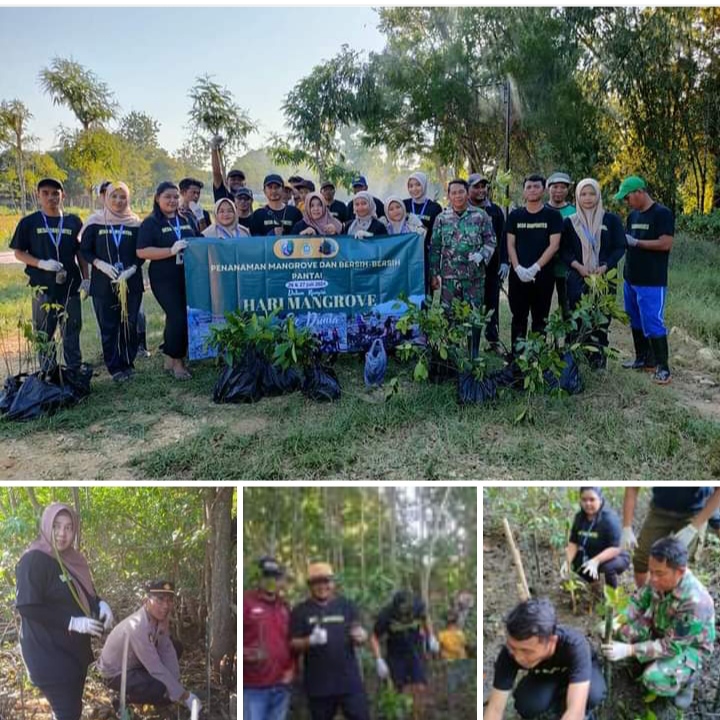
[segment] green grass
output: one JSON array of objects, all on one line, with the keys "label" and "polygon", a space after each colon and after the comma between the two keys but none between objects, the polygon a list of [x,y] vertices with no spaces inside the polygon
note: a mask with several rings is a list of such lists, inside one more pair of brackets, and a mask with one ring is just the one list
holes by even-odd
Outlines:
[{"label": "green grass", "polygon": [[[454,385],[416,385],[409,380],[409,368],[391,362],[388,375],[401,377],[401,392],[386,402],[381,392],[367,394],[362,382],[362,364],[358,358],[344,357],[337,364],[344,397],[336,404],[319,406],[298,395],[265,399],[255,405],[217,406],[211,400],[218,369],[210,360],[193,365],[193,380],[180,384],[161,372],[161,357],[138,361],[138,373],[131,383],[118,387],[112,383],[102,365],[91,304],[85,302],[82,342],[84,357],[98,367],[90,397],[80,406],[27,424],[0,423],[0,443],[23,451],[49,447],[49,456],[38,474],[56,479],[82,477],[234,480],[319,479],[475,479],[650,480],[707,479],[720,477],[720,424],[685,406],[674,388],[656,388],[646,375],[624,371],[613,361],[605,377],[585,372],[586,392],[575,397],[537,399],[534,424],[514,424],[524,399],[512,393],[490,406],[461,408],[457,405]],[[716,245],[690,242],[673,255],[667,320],[716,345],[720,323],[720,289],[714,280],[712,266],[720,267]],[[28,307],[21,266],[0,267],[0,319],[12,318]],[[162,315],[150,292],[145,295],[151,348],[157,348],[162,334]],[[627,329],[614,325],[613,338],[627,344]],[[507,336],[508,311],[502,317],[502,333]],[[94,453],[98,459],[92,462],[79,460]]]}]

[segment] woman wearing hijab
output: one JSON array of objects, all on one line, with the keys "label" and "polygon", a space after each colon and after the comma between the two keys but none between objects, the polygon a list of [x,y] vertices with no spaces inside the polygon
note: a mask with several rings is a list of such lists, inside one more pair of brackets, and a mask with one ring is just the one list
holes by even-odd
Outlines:
[{"label": "woman wearing hijab", "polygon": [[[81,231],[80,255],[93,267],[89,292],[100,329],[104,360],[109,373],[115,382],[122,382],[130,378],[134,371],[134,362],[138,349],[137,323],[144,288],[141,268],[143,261],[136,256],[138,230],[141,220],[130,208],[130,193],[127,184],[120,182],[109,184],[104,195],[104,207],[90,216]],[[122,321],[119,292],[119,283],[122,279],[127,281],[127,320]]]},{"label": "woman wearing hijab", "polygon": [[79,529],[77,514],[68,506],[58,502],[46,507],[41,519],[39,536],[25,551],[16,567],[16,608],[22,619],[20,643],[23,658],[31,680],[44,694],[51,706],[54,720],[80,720],[82,712],[82,699],[87,670],[93,659],[91,636],[100,637],[113,626],[113,615],[108,604],[98,598],[86,559],[73,545]]},{"label": "woman wearing hijab", "polygon": [[250,233],[247,228],[239,224],[238,214],[235,203],[230,198],[222,198],[215,203],[214,210],[215,221],[207,228],[202,233],[203,236],[223,239],[242,237],[249,237]]},{"label": "woman wearing hijab", "polygon": [[179,190],[173,182],[165,181],[158,186],[155,193],[152,212],[140,225],[137,243],[137,257],[150,261],[149,276],[152,292],[166,315],[162,349],[165,355],[164,369],[179,380],[188,380],[191,376],[183,361],[188,347],[185,283],[183,264],[183,252],[188,244],[188,238],[195,237],[195,231],[191,224],[178,214]]},{"label": "woman wearing hijab", "polygon": [[404,201],[398,196],[392,196],[388,197],[385,201],[385,207],[386,213],[385,218],[381,221],[387,228],[388,234],[392,235],[410,233],[417,233],[423,241],[424,240],[426,231],[424,226],[417,216],[408,213],[405,207]]},{"label": "woman wearing hijab", "polygon": [[580,510],[575,517],[566,549],[566,559],[561,568],[561,579],[569,579],[571,570],[584,580],[590,582],[599,580],[599,575],[604,575],[606,584],[614,588],[618,586],[618,576],[629,568],[630,558],[628,552],[621,550],[621,525],[618,515],[607,506],[601,487],[580,487]]},{"label": "woman wearing hijab", "polygon": [[303,219],[295,224],[291,234],[296,235],[339,235],[342,231],[342,223],[334,217],[330,213],[324,198],[319,192],[311,192],[306,195],[304,202]]},{"label": "woman wearing hijab", "polygon": [[373,197],[368,191],[359,191],[353,197],[353,209],[355,217],[346,224],[345,234],[359,239],[372,237],[378,235],[387,235],[387,228],[377,219],[375,202]]},{"label": "woman wearing hijab", "polygon": [[442,211],[441,205],[427,197],[427,188],[428,182],[426,174],[418,171],[410,175],[407,182],[407,186],[410,197],[404,200],[403,202],[408,214],[417,217],[426,229],[426,235],[429,239],[432,235],[432,227],[436,218]]},{"label": "woman wearing hijab", "polygon": [[[589,288],[584,279],[592,275],[602,275],[616,267],[622,258],[625,250],[624,228],[621,219],[615,214],[604,210],[600,188],[597,181],[589,177],[578,182],[576,188],[576,213],[564,220],[560,251],[563,260],[569,267],[566,284],[570,308],[574,310],[584,293],[588,292]],[[606,366],[606,356],[603,350],[608,344],[609,320],[606,325],[596,331],[590,342],[600,351],[591,353],[591,362],[598,370]]]}]

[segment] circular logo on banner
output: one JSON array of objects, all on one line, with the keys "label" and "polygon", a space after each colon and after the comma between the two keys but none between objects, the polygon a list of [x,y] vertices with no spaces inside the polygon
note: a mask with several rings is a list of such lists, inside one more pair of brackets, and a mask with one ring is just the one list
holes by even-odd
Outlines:
[{"label": "circular logo on banner", "polygon": [[312,237],[308,238],[304,238],[302,244],[291,239],[282,239],[275,242],[273,246],[273,251],[276,257],[283,259],[300,259],[327,258],[334,257],[339,251],[339,244],[335,239],[324,237]]}]

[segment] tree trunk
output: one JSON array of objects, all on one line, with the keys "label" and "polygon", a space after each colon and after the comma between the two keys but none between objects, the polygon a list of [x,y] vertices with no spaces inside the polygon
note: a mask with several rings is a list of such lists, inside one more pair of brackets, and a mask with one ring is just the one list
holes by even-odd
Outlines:
[{"label": "tree trunk", "polygon": [[43,509],[38,501],[33,487],[26,487],[25,489],[34,511],[39,517],[42,513]]},{"label": "tree trunk", "polygon": [[361,588],[364,592],[366,585],[366,568],[365,545],[365,491],[360,487],[360,552]]},{"label": "tree trunk", "polygon": [[[72,487],[72,493],[75,511],[77,517],[79,521],[81,517],[80,499],[79,490],[77,487]],[[79,525],[76,529],[75,546],[77,548],[81,547],[81,530],[82,526],[80,522]]]},{"label": "tree trunk", "polygon": [[236,634],[231,609],[231,591],[232,569],[235,560],[231,540],[233,487],[215,489],[215,497],[211,507],[211,515],[210,534],[213,546],[211,589],[211,601],[209,611],[210,633],[210,656],[216,671],[223,656],[233,651]]}]

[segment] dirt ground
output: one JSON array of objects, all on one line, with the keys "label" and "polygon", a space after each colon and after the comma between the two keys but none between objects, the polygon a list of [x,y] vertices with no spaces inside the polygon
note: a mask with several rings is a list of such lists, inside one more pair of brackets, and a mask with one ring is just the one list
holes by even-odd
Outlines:
[{"label": "dirt ground", "polygon": [[[494,662],[504,641],[503,618],[517,601],[516,576],[504,535],[500,533],[483,536],[483,705],[487,702],[492,685]],[[559,624],[571,626],[584,632],[590,639],[592,647],[599,652],[599,637],[593,633],[601,619],[599,614],[590,611],[590,595],[585,595],[578,603],[578,614],[574,614],[569,594],[561,589],[559,575],[562,554],[546,544],[540,543],[538,555],[540,570],[538,575],[531,545],[520,541],[518,528],[513,529],[523,560],[532,596],[548,597],[556,606]],[[626,668],[618,666],[613,669],[613,690],[612,705],[603,708],[605,718],[616,720],[643,720],[647,717],[641,689],[631,678]],[[711,712],[719,682],[720,640],[712,661],[705,667],[702,679],[696,687],[695,703],[683,716],[685,720],[720,718],[720,714]],[[720,577],[717,566],[710,568],[703,558],[708,556],[706,552],[698,564],[699,570],[712,570],[714,580],[709,589],[715,600],[716,608],[720,606]],[[632,567],[620,579],[628,593],[634,589]],[[513,720],[520,717],[510,708],[505,718]]]}]

